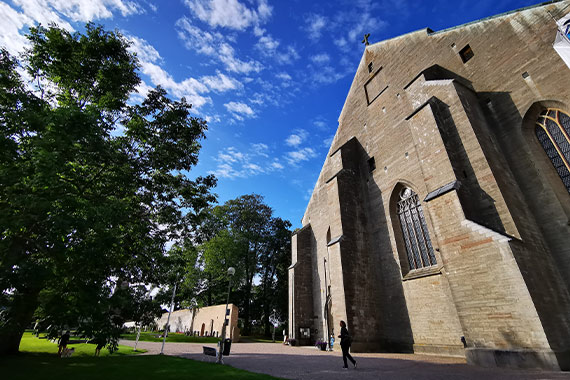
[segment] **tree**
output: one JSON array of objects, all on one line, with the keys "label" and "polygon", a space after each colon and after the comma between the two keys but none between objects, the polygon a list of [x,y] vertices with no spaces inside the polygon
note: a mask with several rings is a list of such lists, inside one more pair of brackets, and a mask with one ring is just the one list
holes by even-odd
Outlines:
[{"label": "tree", "polygon": [[[128,43],[118,32],[110,32],[88,23],[84,34],[70,33],[54,26],[31,28],[29,38],[31,45],[24,58],[23,67],[31,78],[34,88],[25,85],[17,72],[19,63],[3,49],[0,54],[0,294],[0,355],[17,352],[22,333],[37,310],[47,314],[57,326],[87,327],[90,322],[110,337],[117,335],[110,327],[120,323],[124,315],[116,310],[124,303],[119,296],[121,284],[162,283],[166,272],[165,245],[167,241],[183,241],[200,221],[203,212],[216,198],[209,192],[216,182],[213,176],[190,179],[182,173],[190,170],[197,163],[201,140],[207,127],[203,120],[190,116],[190,105],[184,100],[172,101],[161,87],[149,92],[143,104],[131,106],[126,103],[139,81],[136,57],[127,51]],[[104,314],[103,322],[93,320]]]},{"label": "tree", "polygon": [[[273,217],[273,210],[263,202],[263,196],[251,194],[228,201],[223,205],[214,207],[203,222],[202,244],[199,248],[200,253],[198,267],[202,268],[201,272],[206,284],[200,292],[195,292],[198,299],[204,304],[210,305],[225,302],[227,279],[226,271],[229,266],[235,267],[236,273],[232,281],[235,289],[232,293],[232,301],[240,306],[240,314],[244,321],[244,334],[251,333],[251,320],[263,320],[265,330],[269,332],[269,316],[273,309],[281,309],[282,303],[276,300],[276,295],[287,297],[287,293],[281,290],[287,287],[287,276],[281,276],[282,263],[289,260],[290,222]],[[259,279],[260,284],[256,286],[254,282]]]},{"label": "tree", "polygon": [[288,268],[290,264],[290,258],[291,246],[290,248],[291,234],[290,229],[291,223],[280,218],[273,218],[270,223],[269,233],[266,239],[265,249],[261,251],[260,262],[260,302],[263,312],[262,316],[264,328],[264,334],[267,336],[271,334],[270,330],[271,326],[270,316],[275,312],[275,317],[280,320],[287,320],[288,306],[287,302],[288,298]]}]

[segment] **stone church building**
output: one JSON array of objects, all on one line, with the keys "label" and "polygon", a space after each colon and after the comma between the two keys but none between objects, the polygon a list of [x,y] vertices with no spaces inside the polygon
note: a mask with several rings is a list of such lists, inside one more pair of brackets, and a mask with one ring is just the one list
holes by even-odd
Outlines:
[{"label": "stone church building", "polygon": [[408,352],[464,356],[469,363],[489,366],[530,367],[570,370],[570,69],[561,53],[552,46],[556,39],[570,46],[564,27],[570,10],[570,1],[553,1],[441,31],[421,30],[378,43],[367,44],[339,118],[339,125],[299,229],[292,237],[292,264],[289,270],[289,337],[304,345],[340,333],[339,320],[345,320],[352,336],[354,352]]}]

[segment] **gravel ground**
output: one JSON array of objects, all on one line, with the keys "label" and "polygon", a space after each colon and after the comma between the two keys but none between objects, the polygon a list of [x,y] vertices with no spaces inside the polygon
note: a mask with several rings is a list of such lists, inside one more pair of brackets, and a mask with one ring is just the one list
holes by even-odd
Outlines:
[{"label": "gravel ground", "polygon": [[[527,371],[477,367],[466,364],[464,359],[410,354],[353,354],[358,364],[358,368],[342,369],[342,356],[340,352],[324,352],[311,347],[291,347],[276,343],[234,343],[231,347],[231,355],[224,358],[224,364],[254,372],[263,373],[282,378],[307,380],[354,379],[362,380],[393,379],[466,379],[482,379],[486,380],[499,379],[570,379],[570,373],[527,370]],[[165,343],[165,354],[214,363],[215,357],[202,355],[202,344],[190,343]],[[138,348],[149,350],[147,354],[159,354],[162,343],[150,342],[139,342]],[[120,344],[134,346],[134,341],[121,341]],[[214,347],[213,343],[205,346]]]}]

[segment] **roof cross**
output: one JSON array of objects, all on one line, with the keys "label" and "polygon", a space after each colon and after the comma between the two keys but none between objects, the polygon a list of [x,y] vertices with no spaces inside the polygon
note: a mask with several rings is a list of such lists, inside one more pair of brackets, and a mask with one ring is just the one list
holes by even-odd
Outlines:
[{"label": "roof cross", "polygon": [[363,42],[367,47],[369,44],[368,38],[370,37],[370,36],[369,32],[368,34],[366,34],[364,35],[364,39],[362,40],[362,44]]}]

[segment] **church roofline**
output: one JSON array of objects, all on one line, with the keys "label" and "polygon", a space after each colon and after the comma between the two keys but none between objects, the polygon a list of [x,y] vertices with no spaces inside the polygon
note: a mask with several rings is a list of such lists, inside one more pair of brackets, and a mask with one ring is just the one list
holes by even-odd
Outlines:
[{"label": "church roofline", "polygon": [[462,24],[443,29],[441,30],[435,31],[428,27],[423,28],[408,32],[391,38],[376,42],[366,46],[365,51],[376,46],[401,38],[405,37],[412,34],[424,31],[426,35],[431,36],[444,33],[482,22],[506,16],[523,11],[561,2],[566,0],[552,0],[533,5],[509,11],[479,19]]},{"label": "church roofline", "polygon": [[490,16],[462,24],[437,31],[428,32],[429,36],[439,34],[458,29],[474,24],[506,16],[512,14],[535,8],[537,8],[548,5],[558,3],[565,0],[552,0],[533,5],[505,12],[495,15]]},{"label": "church roofline", "polygon": [[300,228],[291,235],[292,236],[296,235],[311,227],[311,224],[309,223]]}]

